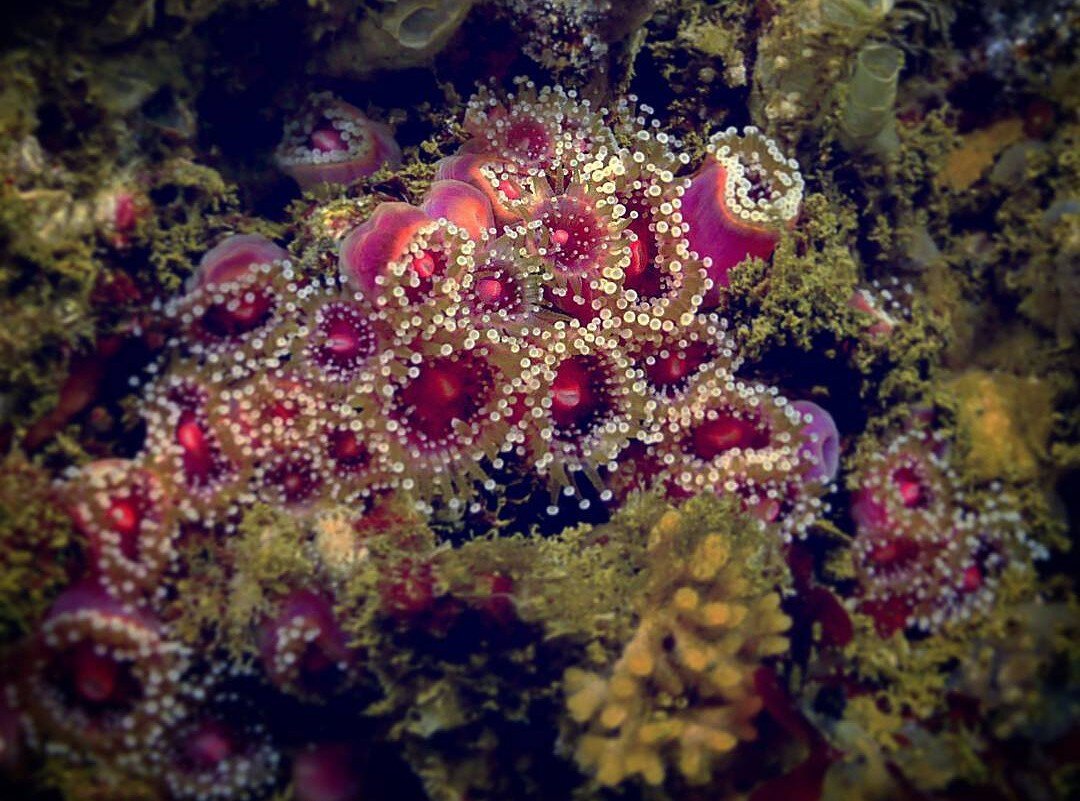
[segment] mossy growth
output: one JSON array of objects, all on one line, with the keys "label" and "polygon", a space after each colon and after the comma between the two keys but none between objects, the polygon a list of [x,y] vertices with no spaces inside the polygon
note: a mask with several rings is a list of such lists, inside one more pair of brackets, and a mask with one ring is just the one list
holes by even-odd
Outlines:
[{"label": "mossy growth", "polygon": [[[878,638],[868,620],[857,614],[852,653],[856,670],[848,679],[862,690],[849,696],[840,721],[819,720],[844,756],[831,770],[823,798],[840,798],[842,789],[869,798],[893,798],[899,787],[881,769],[886,762],[898,766],[909,785],[923,792],[939,791],[958,784],[1002,786],[1001,766],[984,758],[987,747],[1020,735],[1036,753],[1043,742],[1054,742],[1071,724],[1080,706],[1080,673],[1075,634],[1080,622],[1075,598],[1067,588],[1061,597],[1032,598],[1028,587],[1028,599],[1014,591],[992,616],[974,625],[965,625],[928,640],[912,641],[898,633],[887,639]],[[1068,772],[1055,767],[1056,760],[1045,753],[1035,757],[1054,774],[1050,781],[1063,786],[1069,782]]]},{"label": "mossy growth", "polygon": [[1017,310],[1040,330],[1051,334],[1061,349],[1074,349],[1080,336],[1080,319],[1076,314],[1078,291],[1076,265],[1080,247],[1080,207],[1075,196],[1075,188],[1080,180],[1080,160],[1075,156],[1080,144],[1080,125],[1060,127],[1048,143],[1029,142],[1017,169],[1009,176],[1003,168],[1002,187],[1008,194],[1008,202],[1000,204],[995,221],[998,225],[988,257],[1003,269],[999,280],[1004,288],[1018,299]]},{"label": "mossy growth", "polygon": [[841,342],[856,338],[864,326],[864,319],[849,305],[858,281],[858,266],[850,249],[857,222],[853,213],[831,203],[823,194],[813,193],[806,198],[799,224],[794,231],[780,240],[770,265],[758,259],[747,260],[732,271],[730,288],[724,293],[727,309],[747,359],[758,359],[765,349],[788,346],[809,351],[825,343],[835,358]]},{"label": "mossy growth", "polygon": [[241,661],[255,654],[254,633],[262,619],[272,611],[274,601],[292,589],[308,586],[319,581],[315,559],[306,547],[308,537],[304,519],[284,510],[260,504],[244,512],[234,533],[226,539],[219,539],[198,528],[183,526],[179,546],[182,562],[188,568],[176,580],[176,592],[172,594],[166,614],[180,640],[189,645],[203,647],[220,647]]},{"label": "mossy growth", "polygon": [[[891,728],[898,732],[909,719],[930,720],[948,706],[947,695],[955,689],[957,668],[970,662],[972,644],[984,639],[999,637],[1009,625],[1011,611],[1026,604],[1039,603],[1040,595],[1037,574],[1032,570],[1015,569],[1002,572],[993,609],[989,614],[954,620],[930,637],[915,637],[899,631],[883,638],[871,618],[858,612],[851,612],[856,635],[846,647],[846,660],[869,693],[876,715],[891,718]],[[902,738],[892,744],[897,748],[904,746]]]},{"label": "mossy growth", "polygon": [[151,781],[134,777],[129,773],[106,764],[92,763],[88,764],[76,763],[62,756],[48,757],[37,774],[38,786],[53,790],[65,801],[161,801],[161,791],[157,784]]},{"label": "mossy growth", "polygon": [[[423,536],[411,521],[395,538],[399,544],[396,554],[387,550],[390,541],[371,541],[370,572],[353,574],[347,585],[350,628],[369,653],[367,663],[383,695],[366,711],[387,721],[391,737],[400,742],[406,757],[433,797],[522,798],[538,797],[538,781],[568,784],[572,773],[554,757],[553,741],[558,679],[565,662],[566,631],[556,630],[546,637],[539,616],[550,609],[539,597],[551,602],[572,577],[563,572],[573,544],[567,543],[557,560],[537,554],[539,540],[525,537],[479,538],[457,548],[435,547],[430,531]],[[546,586],[544,577],[560,573],[566,581]],[[381,525],[375,539],[382,539],[387,529]],[[582,574],[575,572],[572,579],[582,581]]]},{"label": "mossy growth", "polygon": [[733,98],[745,96],[754,33],[757,29],[753,3],[747,0],[719,3],[705,3],[698,0],[675,0],[659,4],[649,24],[647,34],[634,41],[641,46],[630,51],[635,59],[627,65],[634,71],[626,79],[626,90],[632,91],[636,83],[660,82],[670,96],[653,105],[663,106],[671,130],[676,128],[690,151],[696,148],[703,133],[707,135],[727,121],[734,107]]},{"label": "mossy growth", "polygon": [[159,290],[169,294],[179,291],[201,256],[228,233],[260,233],[272,238],[279,236],[283,228],[264,221],[255,222],[240,215],[236,188],[224,180],[216,170],[178,156],[167,161],[153,174],[147,192],[153,206],[153,216],[146,230],[145,243],[148,260],[154,271],[148,278]]},{"label": "mossy growth", "polygon": [[746,24],[749,14],[749,7],[738,3],[705,6],[699,3],[689,5],[688,12],[681,19],[678,31],[678,40],[711,60],[719,60],[723,67],[721,75],[724,82],[732,88],[745,86],[747,82],[747,61],[751,46],[751,26]]},{"label": "mossy growth", "polygon": [[1069,727],[1080,710],[1080,607],[1071,592],[1058,599],[1017,604],[1003,610],[993,626],[971,643],[971,657],[957,669],[958,685],[962,692],[981,699],[986,708],[986,724],[996,738],[1005,739],[1021,732],[1037,740],[1051,739]]},{"label": "mossy growth", "polygon": [[555,739],[562,710],[562,673],[573,664],[601,664],[631,636],[640,612],[635,603],[644,587],[648,531],[669,506],[653,494],[632,497],[607,525],[573,527],[553,536],[491,532],[454,547],[436,544],[433,534],[402,497],[387,498],[357,520],[337,513],[317,516],[313,543],[321,571],[333,562],[340,620],[366,655],[365,662],[382,695],[367,712],[384,721],[433,798],[452,798],[465,793],[480,798],[568,797],[578,779],[577,770],[556,755]]},{"label": "mossy growth", "polygon": [[891,3],[867,2],[860,0],[825,0],[809,3],[798,0],[781,0],[770,4],[767,13],[758,12],[765,22],[757,41],[757,53],[750,107],[756,122],[773,136],[793,144],[837,123],[836,107],[843,104],[848,92],[847,80],[856,68],[855,55],[866,42],[904,41],[925,51],[940,45],[954,10],[944,4],[919,3],[900,11]]},{"label": "mossy growth", "polygon": [[0,646],[27,632],[41,619],[52,600],[69,583],[68,571],[74,567],[74,546],[77,536],[67,515],[57,504],[49,474],[16,450],[0,461]]},{"label": "mossy growth", "polygon": [[7,186],[0,188],[0,247],[6,255],[0,263],[0,309],[6,322],[0,334],[0,393],[6,396],[7,415],[18,423],[47,409],[62,375],[61,366],[71,352],[85,345],[93,337],[95,326],[89,310],[90,296],[102,267],[94,256],[92,243],[81,229],[70,232],[58,227],[54,237],[45,232],[50,220],[66,220],[69,213],[80,213],[71,196],[62,190],[22,190]]}]

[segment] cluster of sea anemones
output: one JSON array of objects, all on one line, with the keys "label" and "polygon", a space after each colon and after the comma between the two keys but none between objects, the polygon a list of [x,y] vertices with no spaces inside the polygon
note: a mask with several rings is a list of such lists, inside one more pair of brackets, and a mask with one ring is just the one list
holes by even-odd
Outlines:
[{"label": "cluster of sea anemones", "polygon": [[997,493],[987,500],[966,492],[946,455],[947,442],[938,434],[918,428],[893,438],[850,475],[851,515],[856,527],[853,551],[860,588],[860,608],[872,617],[882,634],[909,627],[926,630],[989,611],[1005,571],[1025,570],[1042,550],[1028,539],[1019,515],[1010,499]]},{"label": "cluster of sea anemones", "polygon": [[[699,163],[631,101],[601,108],[569,91],[521,82],[512,95],[481,91],[467,105],[460,148],[433,166],[427,186],[376,205],[356,224],[291,251],[259,235],[232,235],[206,253],[180,296],[165,304],[166,354],[148,373],[139,404],[146,440],[133,458],[94,461],[69,472],[57,492],[85,546],[85,574],[59,597],[18,653],[25,670],[0,701],[36,744],[103,758],[134,776],[151,777],[174,799],[255,797],[278,786],[287,755],[252,699],[267,688],[313,704],[356,691],[374,672],[353,635],[373,619],[391,635],[474,630],[485,643],[519,624],[512,571],[481,567],[452,589],[438,567],[436,538],[419,517],[388,523],[387,509],[455,515],[500,492],[499,477],[518,470],[548,486],[539,507],[556,516],[568,505],[617,504],[635,490],[651,489],[676,504],[722,495],[739,535],[699,529],[692,501],[650,540],[649,608],[609,671],[574,669],[566,675],[571,717],[584,729],[577,761],[606,785],[637,775],[656,785],[674,774],[703,783],[730,750],[756,736],[757,668],[787,649],[791,621],[771,574],[747,585],[744,564],[790,545],[820,519],[839,467],[839,431],[826,408],[740,375],[742,361],[725,315],[733,270],[747,259],[766,260],[799,219],[803,186],[797,165],[756,129],[726,130],[709,139]],[[857,606],[887,635],[901,628],[934,628],[987,611],[1008,567],[1030,562],[1017,515],[1004,505],[968,499],[947,463],[938,436],[915,429],[865,458],[849,477]],[[401,159],[388,129],[331,96],[320,95],[286,133],[277,161],[304,188],[356,182]],[[243,660],[202,631],[179,633],[179,583],[196,581],[190,559],[238,560],[229,544],[249,538],[268,509],[306,532],[283,546],[269,525],[254,532],[285,555],[314,554],[302,579],[279,565],[251,578],[240,568],[220,580],[210,604],[241,619]],[[330,739],[291,749],[297,798],[353,797],[352,744]],[[351,571],[372,559],[381,575],[365,587],[373,618],[347,619],[339,602]],[[877,315],[870,337],[885,336],[896,323],[876,296],[860,292],[851,304]],[[852,627],[839,601],[818,587],[818,604]],[[404,532],[388,556],[375,541]]]},{"label": "cluster of sea anemones", "polygon": [[[260,235],[232,235],[205,254],[182,294],[166,305],[167,355],[149,371],[140,407],[147,438],[134,458],[96,461],[70,472],[58,493],[87,544],[85,577],[60,597],[25,650],[26,679],[16,683],[15,702],[35,738],[76,748],[81,740],[141,775],[157,774],[176,798],[244,796],[273,785],[282,759],[243,691],[244,670],[177,643],[168,620],[191,533],[237,535],[245,514],[258,505],[315,522],[330,508],[365,508],[390,491],[413,499],[421,509],[458,508],[498,489],[494,476],[508,464],[525,465],[550,485],[549,512],[574,496],[581,507],[622,497],[630,488],[656,485],[676,499],[711,489],[738,499],[760,520],[789,536],[805,531],[836,473],[837,429],[824,409],[735,376],[741,363],[722,314],[719,287],[733,264],[748,256],[765,257],[797,214],[801,184],[797,171],[761,134],[728,132],[713,140],[704,166],[690,177],[691,159],[629,103],[599,109],[572,92],[521,84],[511,97],[482,91],[468,104],[460,150],[441,161],[418,203],[385,202],[337,241],[338,274],[326,275],[327,258],[298,258]],[[358,656],[342,629],[329,589],[306,585],[280,588],[260,622],[253,654],[268,683],[299,698],[324,698],[352,685]],[[287,131],[278,161],[303,187],[353,181],[400,157],[388,131],[347,104],[322,95]],[[420,562],[397,591],[387,590],[389,613],[408,606],[423,576]]]},{"label": "cluster of sea anemones", "polygon": [[[207,255],[187,293],[168,308],[177,325],[172,358],[151,384],[144,407],[151,434],[139,463],[182,491],[181,513],[227,519],[224,509],[251,498],[302,508],[324,499],[350,500],[384,488],[409,491],[423,504],[461,505],[508,456],[548,478],[554,494],[574,496],[588,486],[607,500],[613,486],[658,481],[677,494],[712,489],[737,493],[766,520],[787,519],[791,533],[806,527],[835,471],[835,459],[820,461],[819,447],[836,434],[822,409],[811,418],[771,388],[735,377],[739,361],[719,308],[727,271],[747,256],[766,257],[798,213],[802,182],[794,165],[755,130],[714,136],[704,166],[688,178],[690,158],[628,104],[601,109],[563,89],[538,89],[525,82],[507,99],[482,91],[469,104],[464,123],[467,139],[456,154],[441,161],[419,204],[384,202],[338,243],[339,276],[320,275],[265,240],[235,236]],[[299,125],[312,141],[324,126],[337,127],[344,105],[322,99],[331,116]],[[628,453],[643,467],[628,478],[619,459]]]}]

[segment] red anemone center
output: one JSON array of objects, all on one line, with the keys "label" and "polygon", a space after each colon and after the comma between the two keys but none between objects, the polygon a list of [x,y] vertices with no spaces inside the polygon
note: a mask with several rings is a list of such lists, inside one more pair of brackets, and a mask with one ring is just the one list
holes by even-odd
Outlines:
[{"label": "red anemone center", "polygon": [[494,312],[513,313],[520,308],[522,301],[522,290],[513,275],[500,268],[489,269],[474,279],[472,305],[474,312],[481,313]]},{"label": "red anemone center", "polygon": [[905,508],[924,508],[929,502],[929,491],[916,470],[911,467],[902,467],[894,472],[892,477],[894,484]]},{"label": "red anemone center", "polygon": [[658,389],[663,390],[683,385],[687,378],[701,368],[713,355],[708,345],[700,341],[695,341],[683,347],[666,346],[657,348],[644,359],[644,367],[648,380]]},{"label": "red anemone center", "polygon": [[312,497],[322,484],[322,477],[309,458],[305,456],[283,458],[269,468],[264,479],[267,486],[277,490],[286,504],[302,503]]},{"label": "red anemone center", "polygon": [[329,454],[338,468],[348,473],[360,471],[369,463],[370,455],[360,436],[354,431],[342,428],[329,431],[328,437],[329,443],[328,448]]},{"label": "red anemone center", "polygon": [[501,179],[498,184],[498,189],[508,200],[513,201],[521,198],[522,192],[519,186],[514,182],[508,179]]},{"label": "red anemone center", "polygon": [[349,151],[349,146],[342,136],[341,132],[330,126],[317,128],[310,136],[310,142],[312,149],[318,151],[326,153],[345,152]]},{"label": "red anemone center", "polygon": [[346,370],[356,369],[368,358],[375,353],[377,346],[377,339],[370,324],[361,310],[351,305],[338,303],[328,305],[322,309],[321,318],[314,336],[315,344],[313,354],[316,361],[324,367],[331,366]]},{"label": "red anemone center", "polygon": [[227,338],[249,332],[261,326],[269,317],[273,309],[273,301],[269,293],[246,290],[238,297],[210,306],[202,318],[202,323],[205,330],[215,337]]},{"label": "red anemone center", "polygon": [[635,291],[641,298],[655,298],[663,294],[663,277],[655,262],[658,250],[654,234],[649,228],[648,215],[642,210],[639,214],[628,226],[628,230],[634,234],[629,243],[630,262],[625,272],[624,287]]},{"label": "red anemone center", "polygon": [[756,449],[764,447],[768,444],[768,434],[752,420],[736,417],[722,412],[716,418],[704,421],[693,430],[693,450],[700,459],[709,460],[733,448],[747,449]]},{"label": "red anemone center", "polygon": [[197,485],[204,484],[212,478],[214,471],[213,450],[203,427],[190,411],[182,415],[176,430],[176,441],[181,446],[183,468],[189,483]]},{"label": "red anemone center", "polygon": [[421,367],[418,375],[398,391],[398,397],[410,428],[427,439],[441,439],[453,433],[455,419],[470,424],[487,401],[490,394],[490,368],[478,357],[453,358],[443,357],[429,361]]},{"label": "red anemone center", "polygon": [[911,563],[916,559],[920,552],[919,546],[910,539],[900,538],[893,538],[877,544],[869,552],[869,560],[879,567],[895,569]]},{"label": "red anemone center", "polygon": [[114,499],[110,505],[107,515],[110,526],[115,532],[125,536],[129,536],[135,533],[138,529],[141,519],[138,507],[132,499]]},{"label": "red anemone center", "polygon": [[964,570],[961,582],[961,590],[967,593],[974,592],[982,587],[984,576],[982,569],[977,565],[972,565]]},{"label": "red anemone center", "polygon": [[609,408],[609,400],[602,366],[593,356],[574,356],[563,361],[558,368],[550,388],[551,410],[552,421],[561,429],[585,429]]},{"label": "red anemone center", "polygon": [[222,723],[212,720],[207,720],[199,724],[185,739],[182,749],[184,757],[195,767],[200,770],[212,769],[232,756],[236,749],[233,733]]},{"label": "red anemone center", "polygon": [[405,292],[410,303],[415,303],[431,292],[435,277],[445,274],[448,262],[446,255],[441,250],[427,249],[411,257],[409,268],[418,280],[418,285],[406,285]]},{"label": "red anemone center", "polygon": [[523,159],[530,161],[538,161],[547,155],[550,149],[550,137],[547,130],[538,120],[527,119],[512,123],[507,130],[506,141],[508,149]]},{"label": "red anemone center", "polygon": [[602,225],[596,214],[588,204],[576,198],[561,196],[550,201],[541,215],[542,230],[546,232],[548,240],[546,257],[559,269],[567,273],[579,273],[587,270],[596,264],[603,244]]},{"label": "red anemone center", "polygon": [[107,655],[98,653],[94,645],[89,643],[84,643],[76,648],[72,655],[72,674],[74,687],[79,697],[86,701],[96,704],[105,703],[113,699],[117,692],[120,678],[120,667],[114,659]]}]

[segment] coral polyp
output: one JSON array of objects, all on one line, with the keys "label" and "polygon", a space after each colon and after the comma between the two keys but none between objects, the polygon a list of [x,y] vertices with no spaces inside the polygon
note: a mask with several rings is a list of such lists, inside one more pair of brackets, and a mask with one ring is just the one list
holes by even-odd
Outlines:
[{"label": "coral polyp", "polygon": [[92,583],[86,582],[67,589],[56,601],[43,621],[38,637],[28,645],[23,676],[15,691],[20,706],[28,712],[27,722],[36,736],[72,749],[85,749],[134,760],[145,745],[161,737],[172,711],[171,703],[182,658],[180,648],[165,637],[159,622],[130,608]]},{"label": "coral polyp", "polygon": [[643,433],[645,422],[652,414],[653,404],[643,393],[640,373],[623,353],[606,338],[581,329],[575,324],[559,324],[531,356],[539,371],[530,378],[522,429],[523,439],[541,474],[550,474],[560,488],[573,489],[576,473],[581,472],[596,485],[601,483],[597,478],[597,468],[615,459],[634,437]]},{"label": "coral polyp", "polygon": [[341,300],[323,304],[314,304],[306,326],[308,332],[303,345],[303,350],[297,360],[313,366],[316,376],[320,373],[329,381],[342,386],[353,386],[366,378],[370,381],[370,367],[381,350],[377,313],[359,299],[351,301]]},{"label": "coral polyp", "polygon": [[689,242],[699,255],[709,260],[708,273],[716,288],[729,285],[728,271],[749,256],[767,258],[771,255],[782,230],[794,224],[800,209],[804,186],[797,162],[784,156],[777,143],[750,127],[740,134],[735,128],[712,136],[708,145],[708,156],[686,190],[683,202],[684,215],[690,223]]},{"label": "coral polyp", "polygon": [[335,694],[348,681],[355,655],[348,646],[346,636],[335,619],[331,601],[327,598],[307,591],[293,591],[279,602],[276,614],[262,624],[260,636],[260,656],[267,674],[272,682],[283,689],[301,695],[325,697]]},{"label": "coral polyp", "polygon": [[93,568],[101,584],[113,596],[130,600],[145,599],[154,589],[158,580],[175,556],[174,546],[176,519],[172,500],[157,474],[126,461],[117,459],[90,463],[70,478],[65,486],[72,518],[88,539],[88,549]]},{"label": "coral polyp", "polygon": [[392,384],[378,412],[383,421],[384,437],[379,444],[394,484],[417,492],[419,497],[441,494],[457,502],[460,493],[468,498],[470,482],[481,476],[480,460],[494,458],[506,449],[515,407],[520,400],[521,378],[513,371],[517,364],[514,354],[499,345],[478,340],[467,340],[455,349],[450,341],[413,341],[402,353],[403,376]]},{"label": "coral polyp", "polygon": [[226,685],[204,687],[197,684],[188,690],[187,709],[149,756],[148,769],[161,780],[171,797],[180,801],[203,799],[219,801],[262,797],[276,785],[283,758],[259,715],[244,698]]},{"label": "coral polyp", "polygon": [[400,161],[401,152],[388,126],[369,119],[357,108],[327,93],[312,96],[300,117],[288,124],[275,156],[280,168],[296,181],[302,189],[311,189],[325,183],[344,184],[372,174],[385,165],[394,166]]},{"label": "coral polyp", "polygon": [[826,492],[828,479],[809,447],[818,440],[803,423],[799,409],[765,386],[743,382],[722,369],[701,376],[681,399],[667,406],[665,413],[656,423],[651,437],[666,479],[675,493],[694,494],[706,489],[739,497],[747,509],[762,520],[781,523],[787,533],[802,533],[821,511],[820,496]]},{"label": "coral polyp", "polygon": [[227,284],[239,280],[262,264],[268,264],[288,258],[288,252],[264,237],[251,234],[237,234],[227,237],[203,255],[193,276],[193,284],[197,287]]}]

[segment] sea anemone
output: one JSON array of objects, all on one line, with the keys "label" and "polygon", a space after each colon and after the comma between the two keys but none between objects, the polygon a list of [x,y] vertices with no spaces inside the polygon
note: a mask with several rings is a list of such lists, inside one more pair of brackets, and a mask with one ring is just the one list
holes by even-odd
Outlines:
[{"label": "sea anemone", "polygon": [[705,303],[710,307],[717,305],[719,295],[715,289],[728,286],[730,270],[748,257],[769,259],[782,232],[793,225],[800,211],[804,184],[796,162],[784,156],[776,143],[751,126],[740,134],[734,127],[715,135],[709,140],[707,157],[683,195],[682,210],[689,227],[688,237],[691,247],[708,262],[707,269],[714,286]]},{"label": "sea anemone", "polygon": [[384,166],[395,166],[400,162],[401,152],[389,128],[366,117],[360,110],[328,93],[320,93],[311,97],[306,108],[300,116],[286,125],[282,141],[276,152],[276,159],[280,168],[297,182],[302,190],[310,190],[324,183],[347,184],[372,174]]}]

